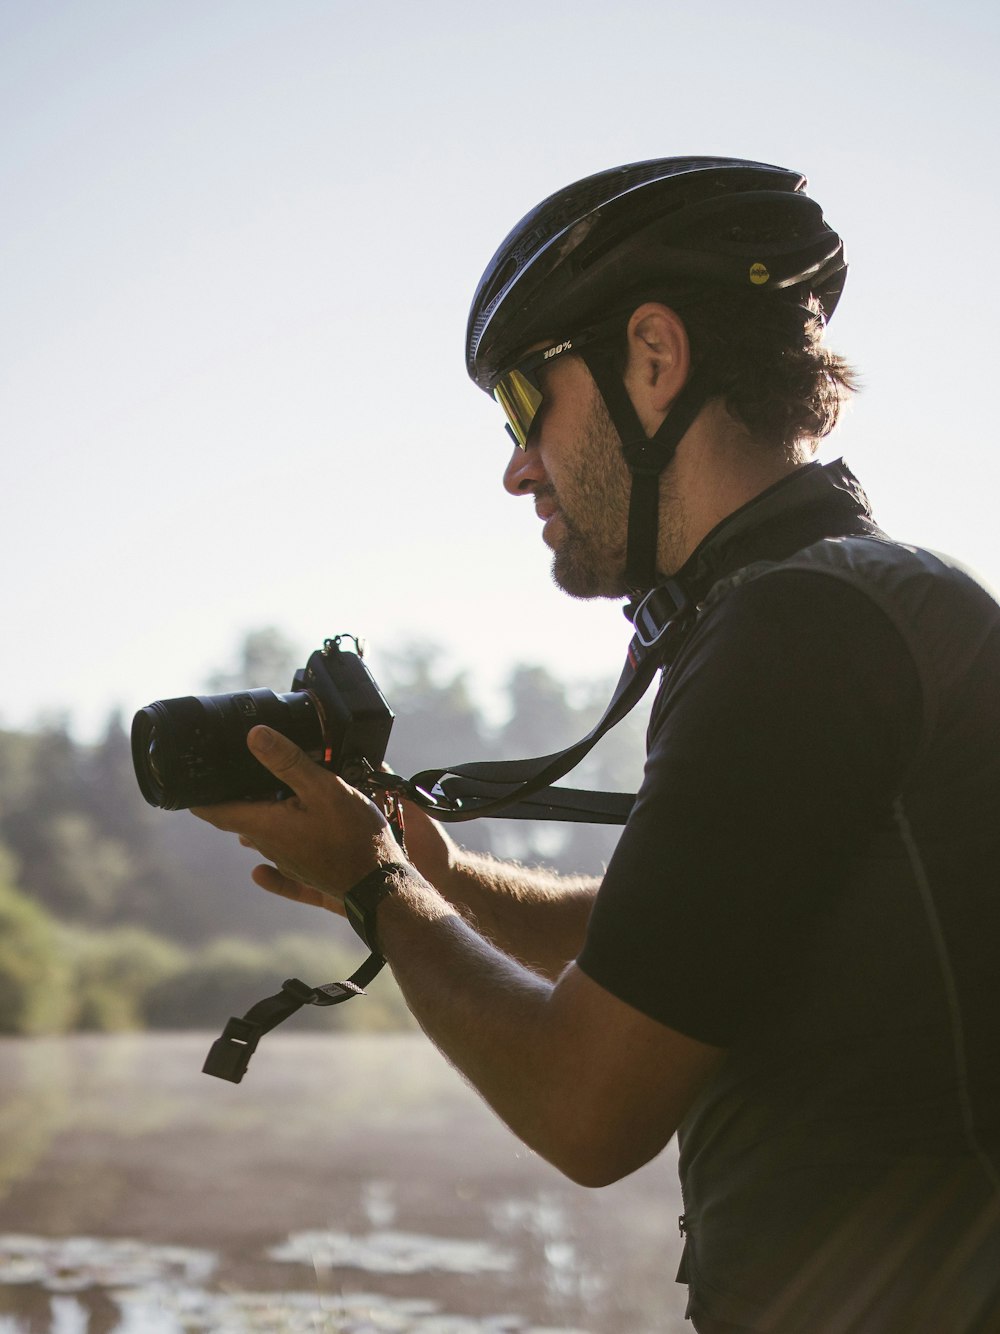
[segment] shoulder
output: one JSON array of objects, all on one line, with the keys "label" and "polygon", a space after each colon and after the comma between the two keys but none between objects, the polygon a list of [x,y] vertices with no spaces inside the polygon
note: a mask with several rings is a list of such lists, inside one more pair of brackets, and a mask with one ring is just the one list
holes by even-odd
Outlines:
[{"label": "shoulder", "polygon": [[912,757],[922,735],[925,706],[923,682],[910,643],[880,604],[852,582],[785,564],[766,567],[735,581],[721,594],[717,587],[700,608],[695,628],[662,683],[652,713],[649,737],[650,770],[692,782],[713,756],[711,782],[717,784],[720,764],[739,765],[744,773],[753,773],[779,759],[797,770],[841,775],[847,782],[860,765],[881,783],[894,783]]},{"label": "shoulder", "polygon": [[1000,608],[990,589],[975,573],[946,555],[878,537],[825,538],[782,562],[759,562],[718,581],[699,609],[698,622],[682,657],[678,679],[693,668],[710,672],[718,654],[758,679],[761,672],[800,673],[834,693],[870,693],[880,712],[899,712],[890,692],[899,691],[917,701],[925,734],[932,726],[944,696],[961,684],[988,644],[990,656],[1000,659]]},{"label": "shoulder", "polygon": [[841,545],[823,542],[786,562],[753,564],[718,582],[699,607],[691,635],[665,679],[661,703],[670,699],[682,685],[689,691],[694,677],[714,696],[761,699],[776,692],[815,696],[818,691],[879,684],[872,667],[917,680],[912,643],[901,628],[899,616],[890,613],[877,581],[857,573],[857,554]]},{"label": "shoulder", "polygon": [[[807,599],[818,598],[834,613],[837,606],[872,604],[903,633],[926,623],[930,612],[946,616],[949,608],[977,608],[985,622],[1000,619],[996,595],[976,572],[944,554],[872,535],[822,539],[783,561],[753,563],[719,580],[710,591],[701,610],[710,610],[723,604],[739,608],[742,598],[731,596],[756,588],[760,606],[779,605],[787,599],[793,602],[796,589]],[[854,589],[858,599],[837,597],[837,590]]]}]

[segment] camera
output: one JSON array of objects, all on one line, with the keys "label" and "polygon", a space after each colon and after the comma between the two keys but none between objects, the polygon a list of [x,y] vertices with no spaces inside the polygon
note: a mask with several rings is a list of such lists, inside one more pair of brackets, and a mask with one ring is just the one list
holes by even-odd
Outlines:
[{"label": "camera", "polygon": [[[208,696],[190,696],[156,701],[135,713],[131,735],[133,764],[141,792],[148,804],[171,811],[236,799],[264,799],[288,795],[288,791],[250,753],[245,742],[251,728],[262,723],[290,738],[314,760],[360,788],[383,762],[394,715],[363,661],[361,642],[353,635],[339,635],[327,640],[294,675],[290,694],[277,694],[265,688]],[[342,647],[345,639],[353,642],[353,650]]]}]

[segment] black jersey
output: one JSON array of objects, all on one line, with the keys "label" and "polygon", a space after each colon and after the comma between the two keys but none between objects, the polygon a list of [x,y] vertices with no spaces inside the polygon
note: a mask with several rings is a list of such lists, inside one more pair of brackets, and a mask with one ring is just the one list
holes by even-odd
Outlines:
[{"label": "black jersey", "polygon": [[804,1334],[1000,1331],[1000,608],[973,578],[935,556],[890,542],[874,526],[861,490],[842,464],[798,472],[718,527],[681,572],[706,590],[697,625],[665,677],[652,714],[645,780],[596,902],[580,966],[596,981],[649,1016],[729,1053],[680,1130],[687,1239],[684,1270],[696,1312],[736,1327]]}]

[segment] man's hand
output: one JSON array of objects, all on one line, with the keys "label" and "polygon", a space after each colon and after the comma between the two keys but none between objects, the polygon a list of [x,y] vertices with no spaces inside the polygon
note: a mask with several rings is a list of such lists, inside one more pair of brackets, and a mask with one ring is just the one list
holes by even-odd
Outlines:
[{"label": "man's hand", "polygon": [[248,734],[247,745],[254,757],[291,790],[292,795],[284,801],[221,803],[192,810],[195,815],[222,830],[237,833],[244,845],[254,848],[273,865],[258,866],[252,874],[256,884],[284,897],[341,912],[343,895],[380,863],[406,861],[382,813],[366,796],[308,758],[292,741],[269,728],[258,725]]}]

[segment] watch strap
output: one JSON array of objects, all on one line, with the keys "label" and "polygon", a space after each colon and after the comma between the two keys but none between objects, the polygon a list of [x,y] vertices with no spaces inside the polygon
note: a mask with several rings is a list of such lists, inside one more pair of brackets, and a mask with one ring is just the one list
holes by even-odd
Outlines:
[{"label": "watch strap", "polygon": [[343,899],[347,918],[353,928],[372,953],[381,957],[376,930],[376,910],[382,899],[397,889],[395,877],[407,874],[409,868],[401,864],[391,862],[380,865],[366,875],[349,890]]}]

